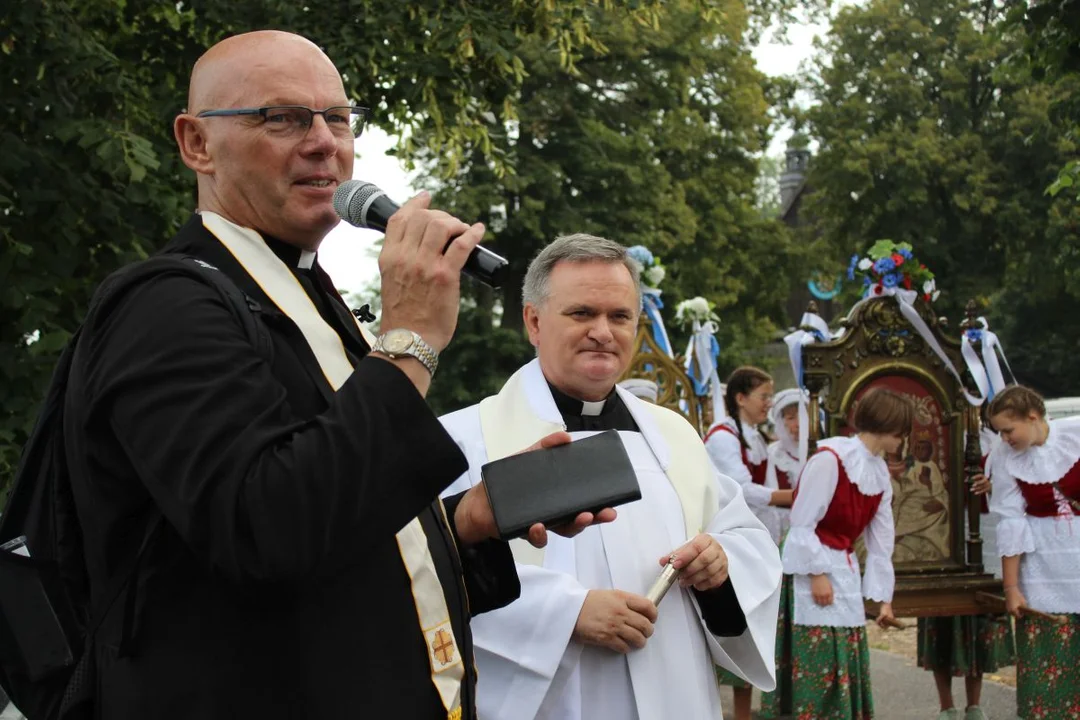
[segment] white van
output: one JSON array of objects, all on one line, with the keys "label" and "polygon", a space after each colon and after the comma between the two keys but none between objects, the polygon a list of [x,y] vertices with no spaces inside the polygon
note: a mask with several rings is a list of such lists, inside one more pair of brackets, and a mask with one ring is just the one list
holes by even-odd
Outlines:
[{"label": "white van", "polygon": [[1066,397],[1045,400],[1045,405],[1048,416],[1053,419],[1060,419],[1068,417],[1080,415],[1080,397]]}]

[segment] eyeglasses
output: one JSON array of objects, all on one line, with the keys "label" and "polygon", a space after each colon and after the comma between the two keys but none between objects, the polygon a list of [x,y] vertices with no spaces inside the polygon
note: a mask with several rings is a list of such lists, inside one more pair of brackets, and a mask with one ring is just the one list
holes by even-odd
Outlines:
[{"label": "eyeglasses", "polygon": [[357,138],[362,134],[369,108],[356,106],[334,106],[321,111],[303,106],[285,105],[254,108],[216,109],[199,112],[196,117],[257,116],[262,117],[262,125],[266,127],[270,133],[285,138],[299,138],[305,136],[312,126],[316,115],[321,115],[333,134],[342,138]]}]

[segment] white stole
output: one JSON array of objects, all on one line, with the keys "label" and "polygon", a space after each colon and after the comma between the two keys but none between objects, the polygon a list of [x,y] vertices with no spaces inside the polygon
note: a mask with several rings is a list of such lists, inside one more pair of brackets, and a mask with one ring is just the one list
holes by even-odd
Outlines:
[{"label": "white stole", "polygon": [[[338,334],[328,325],[290,269],[276,256],[257,232],[237,225],[212,212],[201,211],[203,226],[222,243],[274,304],[298,326],[327,380],[336,393],[354,370]],[[432,671],[432,680],[439,693],[450,720],[461,718],[461,686],[464,676],[464,666],[454,634],[441,583],[420,520],[414,517],[396,536],[402,560],[409,575],[419,623],[424,635]],[[370,346],[375,338],[357,322],[358,328]]]}]

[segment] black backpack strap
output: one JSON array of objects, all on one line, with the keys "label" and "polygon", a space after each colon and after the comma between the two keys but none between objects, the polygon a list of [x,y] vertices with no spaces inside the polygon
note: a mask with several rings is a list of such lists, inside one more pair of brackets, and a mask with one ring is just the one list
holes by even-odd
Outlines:
[{"label": "black backpack strap", "polygon": [[[267,357],[272,349],[272,342],[262,322],[256,317],[261,311],[260,304],[246,294],[224,273],[211,264],[191,255],[158,255],[119,271],[103,287],[100,295],[92,305],[91,311],[106,308],[109,302],[134,286],[170,271],[178,271],[197,276],[215,286],[228,300],[249,338],[261,356]],[[138,551],[124,561],[102,597],[106,599],[104,604],[92,611],[86,634],[88,644],[124,590],[137,574],[147,549],[162,527],[164,518],[160,512],[154,509],[145,537]],[[63,372],[65,377],[70,369],[71,359],[79,330],[77,330],[62,357],[57,373]],[[127,639],[130,629],[133,602],[129,604],[125,617],[123,641]]]},{"label": "black backpack strap", "polygon": [[198,278],[216,288],[227,301],[256,351],[263,358],[269,360],[273,357],[273,345],[272,340],[261,318],[263,311],[261,304],[244,292],[227,274],[208,262],[194,256],[178,254],[161,254],[129,266],[114,274],[103,286],[92,307],[102,306],[125,290],[139,283],[168,272],[178,272]]},{"label": "black backpack strap", "polygon": [[198,270],[205,278],[209,279],[230,302],[248,337],[261,357],[268,358],[272,356],[272,341],[260,317],[263,312],[261,304],[242,290],[227,274],[211,264],[193,256],[174,256],[194,264]]},{"label": "black backpack strap", "polygon": [[[136,581],[143,559],[165,524],[165,517],[155,507],[139,550],[124,560],[103,594],[101,604],[91,604],[91,619],[86,627],[84,650],[65,689],[58,717],[63,718],[68,711],[84,703],[92,702],[95,694],[96,672],[95,652],[96,634],[127,588],[128,592],[120,641],[120,655],[126,654],[131,639],[134,622]],[[159,255],[119,271],[108,279],[91,305],[90,313],[104,307],[106,312],[108,303],[133,286],[169,271],[178,271],[197,276],[215,286],[228,301],[246,334],[260,356],[269,360],[273,352],[272,341],[259,316],[262,311],[260,304],[241,290],[227,275],[212,265],[192,256],[176,255]],[[57,377],[67,378],[80,328],[72,337],[57,366]]]}]

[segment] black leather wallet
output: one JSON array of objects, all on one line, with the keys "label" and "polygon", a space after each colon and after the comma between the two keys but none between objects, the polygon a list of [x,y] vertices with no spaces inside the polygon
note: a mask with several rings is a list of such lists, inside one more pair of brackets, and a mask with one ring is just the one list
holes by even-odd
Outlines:
[{"label": "black leather wallet", "polygon": [[631,462],[617,430],[609,430],[587,438],[552,448],[518,454],[485,464],[481,467],[482,477],[501,539],[507,540],[526,535],[529,527],[538,522],[551,528],[572,520],[581,512],[593,512],[641,499],[641,491]]}]

